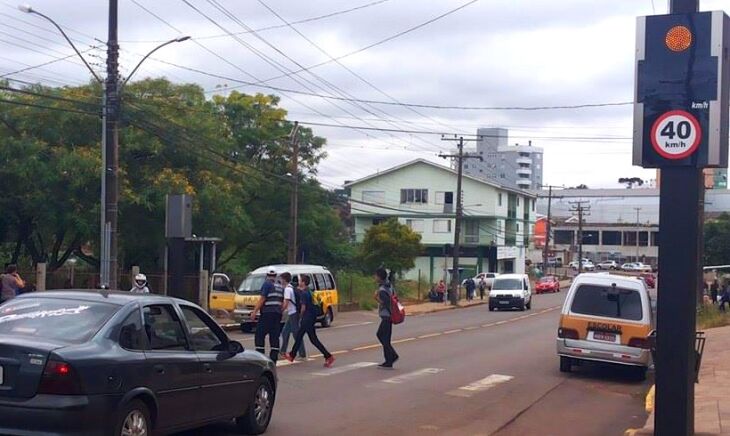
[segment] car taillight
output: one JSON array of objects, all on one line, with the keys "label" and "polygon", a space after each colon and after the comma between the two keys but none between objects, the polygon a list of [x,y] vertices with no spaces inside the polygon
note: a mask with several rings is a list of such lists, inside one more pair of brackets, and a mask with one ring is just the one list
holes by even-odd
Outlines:
[{"label": "car taillight", "polygon": [[634,337],[629,340],[628,345],[630,347],[640,348],[645,349],[649,349],[650,347],[649,340],[648,342],[647,338]]},{"label": "car taillight", "polygon": [[575,340],[579,339],[579,336],[577,331],[573,329],[562,328],[558,328],[558,336],[559,338],[568,339],[575,339]]},{"label": "car taillight", "polygon": [[38,389],[38,394],[71,395],[78,395],[84,393],[77,373],[68,363],[56,360],[48,360],[44,369]]}]

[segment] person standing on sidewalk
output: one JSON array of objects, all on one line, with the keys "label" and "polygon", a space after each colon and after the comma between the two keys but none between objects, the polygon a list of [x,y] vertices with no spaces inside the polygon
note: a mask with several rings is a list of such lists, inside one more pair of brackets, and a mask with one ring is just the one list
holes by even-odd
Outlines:
[{"label": "person standing on sidewalk", "polygon": [[291,352],[283,354],[286,360],[293,362],[296,354],[303,345],[303,339],[305,332],[311,343],[321,352],[325,359],[324,367],[329,368],[333,365],[335,359],[333,355],[326,349],[317,336],[315,326],[317,315],[317,311],[315,305],[315,298],[313,292],[310,287],[310,277],[306,275],[302,275],[298,288],[301,292],[301,298],[302,302],[301,311],[301,322],[299,330],[295,336],[295,342]]},{"label": "person standing on sidewalk", "polygon": [[[294,290],[291,284],[291,274],[285,271],[280,277],[284,291],[284,299],[288,318],[283,328],[282,335],[281,352],[286,354],[290,335],[296,339],[297,334],[300,328],[300,312],[301,305],[299,296],[301,293]],[[299,358],[306,358],[306,352],[303,342],[299,351]]]},{"label": "person standing on sidewalk", "polygon": [[465,283],[466,293],[466,298],[469,302],[470,301],[474,298],[474,296],[476,285],[473,279],[472,278],[468,278]]},{"label": "person standing on sidewalk", "polygon": [[376,335],[383,348],[385,361],[378,367],[387,368],[392,368],[394,363],[400,358],[391,343],[392,336],[391,303],[391,299],[393,290],[387,278],[388,276],[387,271],[383,268],[378,268],[375,273],[375,278],[378,285],[378,290],[374,296],[379,306],[379,314],[381,321]]},{"label": "person standing on sidewalk", "polygon": [[484,274],[479,281],[479,288],[480,300],[484,300],[484,298],[487,286],[486,280],[486,276]]},{"label": "person standing on sidewalk", "polygon": [[269,269],[266,279],[261,289],[261,296],[254,309],[251,314],[252,320],[256,320],[257,313],[260,311],[261,315],[258,321],[255,336],[255,350],[265,355],[265,339],[268,334],[269,338],[270,350],[270,357],[272,361],[277,362],[279,353],[279,344],[282,314],[285,309],[284,302],[284,290],[280,283],[276,281],[277,273],[274,269]]}]

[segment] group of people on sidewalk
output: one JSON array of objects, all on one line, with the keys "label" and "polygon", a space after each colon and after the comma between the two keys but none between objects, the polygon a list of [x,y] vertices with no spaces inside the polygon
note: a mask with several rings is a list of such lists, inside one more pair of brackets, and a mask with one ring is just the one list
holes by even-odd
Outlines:
[{"label": "group of people on sidewalk", "polygon": [[705,296],[709,298],[711,303],[719,305],[719,309],[723,312],[726,311],[725,305],[727,304],[730,308],[730,281],[724,282],[724,287],[716,277],[712,282],[705,282]]},{"label": "group of people on sidewalk", "polygon": [[[330,368],[336,359],[320,341],[316,333],[315,324],[321,312],[317,298],[310,286],[310,278],[307,274],[298,277],[296,289],[292,285],[292,275],[288,272],[279,273],[273,268],[267,272],[267,277],[261,288],[261,296],[251,314],[253,320],[258,319],[254,342],[256,351],[264,354],[266,338],[268,335],[270,349],[269,356],[275,363],[282,356],[292,363],[298,353],[300,358],[307,357],[303,341],[305,333],[313,345],[318,349],[325,359],[324,367]],[[399,357],[392,345],[392,334],[391,303],[394,290],[389,280],[387,271],[380,267],[375,273],[378,289],[373,296],[378,303],[378,313],[381,319],[376,336],[382,345],[385,361],[378,366],[391,369]],[[284,312],[289,316],[282,331],[279,330]],[[291,351],[287,352],[290,336],[294,336],[294,344]],[[282,340],[280,347],[280,336]]]},{"label": "group of people on sidewalk", "polygon": [[[466,288],[466,299],[471,302],[476,296],[476,291],[478,287],[480,299],[483,300],[486,294],[488,287],[487,280],[483,277],[476,281],[472,278],[467,279],[464,283],[464,287]],[[429,293],[429,302],[440,302],[447,303],[449,295],[448,294],[449,290],[448,290],[444,280],[440,280],[438,284],[432,287],[431,291]]]}]

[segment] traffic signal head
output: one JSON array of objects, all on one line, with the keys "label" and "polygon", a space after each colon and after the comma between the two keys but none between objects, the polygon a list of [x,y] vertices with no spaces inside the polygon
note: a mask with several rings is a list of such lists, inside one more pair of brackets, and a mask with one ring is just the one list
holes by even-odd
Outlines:
[{"label": "traffic signal head", "polygon": [[730,19],[721,11],[639,17],[637,24],[637,52],[634,121],[634,164],[650,168],[670,166],[720,167],[728,165],[728,103],[730,80],[730,66],[728,56],[730,45]]}]

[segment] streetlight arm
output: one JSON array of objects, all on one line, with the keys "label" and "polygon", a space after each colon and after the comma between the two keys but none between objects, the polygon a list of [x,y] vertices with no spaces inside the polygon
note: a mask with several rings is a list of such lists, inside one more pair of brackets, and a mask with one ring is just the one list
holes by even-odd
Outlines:
[{"label": "streetlight arm", "polygon": [[74,50],[81,59],[93,76],[99,83],[103,83],[103,81],[98,75],[91,67],[85,59],[72,41],[67,35],[63,29],[53,20],[49,17],[33,9],[29,6],[25,5],[22,5],[18,7],[21,11],[26,13],[35,14],[45,19],[55,26]]},{"label": "streetlight arm", "polygon": [[143,62],[150,56],[158,50],[170,44],[185,41],[191,38],[190,36],[186,36],[182,37],[176,38],[163,43],[156,47],[144,56],[134,68],[122,84],[120,88],[124,88],[124,87],[140,67]]}]

